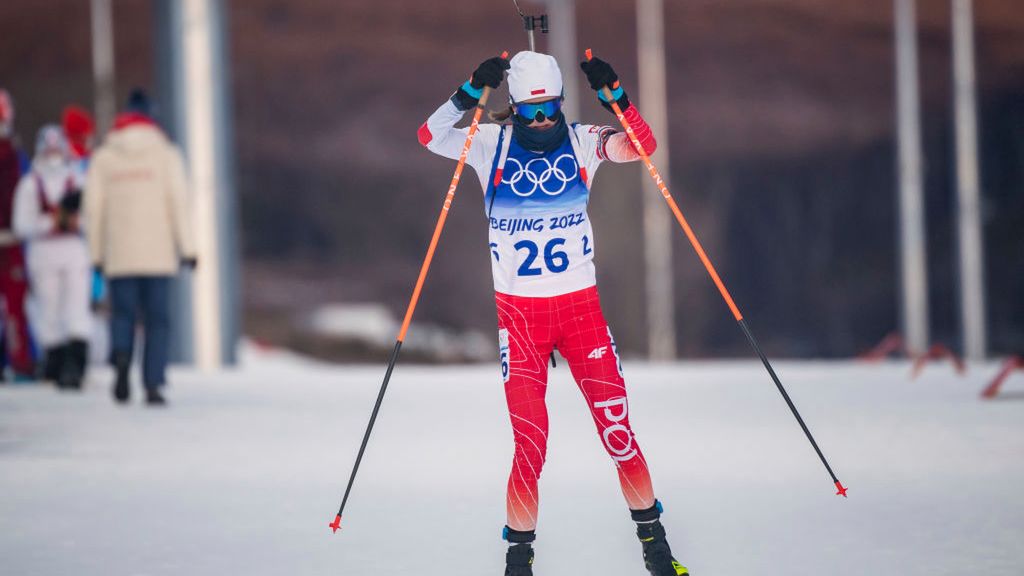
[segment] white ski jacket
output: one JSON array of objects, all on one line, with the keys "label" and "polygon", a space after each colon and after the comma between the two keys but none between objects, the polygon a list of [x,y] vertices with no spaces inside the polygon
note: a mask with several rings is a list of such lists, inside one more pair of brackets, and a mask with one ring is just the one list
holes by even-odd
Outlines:
[{"label": "white ski jacket", "polygon": [[[488,218],[492,271],[495,290],[503,294],[533,297],[550,297],[588,288],[596,284],[593,260],[594,236],[587,212],[589,193],[597,168],[603,161],[630,162],[641,158],[626,134],[607,126],[571,124],[567,140],[557,149],[547,153],[526,150],[513,140],[511,126],[481,123],[468,152],[466,163],[475,170],[484,194],[484,207]],[[465,114],[450,100],[439,107],[420,128],[418,134],[420,143],[432,152],[451,159],[460,158],[468,133],[468,128],[454,128]],[[652,153],[656,144],[648,126],[631,105],[626,114],[648,153]]]}]

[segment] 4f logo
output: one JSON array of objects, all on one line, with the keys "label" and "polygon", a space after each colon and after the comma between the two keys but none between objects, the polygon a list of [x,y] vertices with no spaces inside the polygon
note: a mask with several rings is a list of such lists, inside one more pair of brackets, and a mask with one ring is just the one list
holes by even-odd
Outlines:
[{"label": "4f logo", "polygon": [[605,354],[608,348],[607,346],[601,346],[603,347],[595,348],[587,357],[591,359],[598,359],[602,358]]}]

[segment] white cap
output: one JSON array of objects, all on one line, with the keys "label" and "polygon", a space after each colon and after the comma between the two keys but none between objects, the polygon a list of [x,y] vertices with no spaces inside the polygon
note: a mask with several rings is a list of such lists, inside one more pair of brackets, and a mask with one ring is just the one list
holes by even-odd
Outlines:
[{"label": "white cap", "polygon": [[59,126],[52,124],[47,124],[42,127],[38,133],[36,143],[36,155],[42,155],[58,153],[63,157],[67,158],[69,154],[68,144],[62,130]]},{"label": "white cap", "polygon": [[510,61],[511,68],[508,73],[508,83],[510,95],[514,102],[522,102],[534,98],[562,96],[563,82],[561,73],[555,58],[549,55],[528,51],[523,51],[516,54]]}]

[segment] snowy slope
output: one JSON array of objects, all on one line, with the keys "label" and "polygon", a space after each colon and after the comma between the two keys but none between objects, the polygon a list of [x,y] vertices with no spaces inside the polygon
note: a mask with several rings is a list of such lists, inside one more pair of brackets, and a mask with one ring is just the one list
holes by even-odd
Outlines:
[{"label": "snowy slope", "polygon": [[[398,367],[340,531],[333,536],[327,525],[333,518],[385,367],[332,367],[282,355],[250,352],[244,369],[213,376],[181,371],[172,374],[171,409],[118,408],[107,399],[106,372],[97,371],[84,397],[61,395],[48,388],[0,386],[0,573],[12,575],[275,575],[288,574],[473,576],[501,574],[503,558],[504,486],[513,448],[496,367]],[[833,495],[832,483],[761,366],[753,362],[652,365],[625,363],[632,396],[631,417],[667,510],[665,521],[678,557],[698,576],[806,575],[853,576],[1021,575],[1024,570],[1024,377],[1008,381],[1003,400],[980,402],[976,394],[997,367],[981,364],[959,379],[946,366],[929,368],[918,381],[909,381],[907,364],[778,363],[777,369],[837,474],[850,489],[848,501]],[[561,364],[552,374],[549,402],[552,423],[549,463],[541,480],[542,503],[536,576],[644,576],[638,549],[613,470],[566,368]]]}]

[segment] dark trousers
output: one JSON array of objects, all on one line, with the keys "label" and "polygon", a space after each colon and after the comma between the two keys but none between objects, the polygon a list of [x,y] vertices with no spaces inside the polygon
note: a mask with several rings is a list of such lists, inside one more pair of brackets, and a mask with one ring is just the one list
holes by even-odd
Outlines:
[{"label": "dark trousers", "polygon": [[141,312],[144,328],[143,383],[146,388],[156,388],[164,384],[169,352],[170,316],[169,292],[171,277],[167,276],[112,277],[109,282],[110,297],[112,308],[111,331],[111,342],[112,354],[130,359],[133,352],[137,314]]}]

